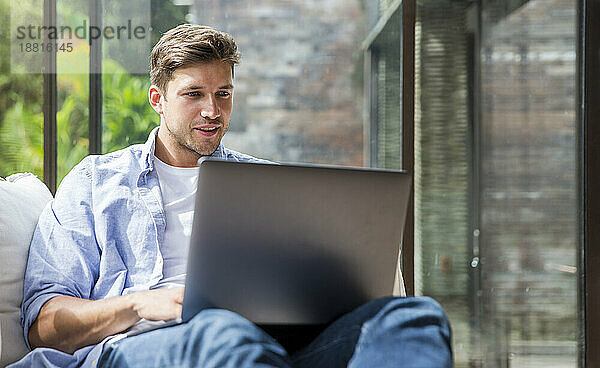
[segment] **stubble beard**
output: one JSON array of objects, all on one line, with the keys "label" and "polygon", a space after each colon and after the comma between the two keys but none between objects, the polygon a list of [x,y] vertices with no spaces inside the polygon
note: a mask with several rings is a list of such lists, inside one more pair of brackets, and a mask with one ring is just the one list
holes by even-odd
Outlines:
[{"label": "stubble beard", "polygon": [[[171,128],[168,123],[165,122],[169,136],[177,144],[180,149],[190,151],[200,156],[208,156],[213,154],[218,147],[226,131],[218,133],[219,137],[215,143],[207,144],[203,145],[197,141],[194,134],[191,130],[185,131],[182,129],[174,131]],[[213,122],[219,123],[220,127],[219,129],[225,129],[225,125],[222,121],[218,120]]]}]

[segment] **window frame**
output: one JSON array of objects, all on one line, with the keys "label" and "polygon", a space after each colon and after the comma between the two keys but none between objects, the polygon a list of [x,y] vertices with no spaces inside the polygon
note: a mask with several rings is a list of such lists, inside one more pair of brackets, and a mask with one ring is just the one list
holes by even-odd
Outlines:
[{"label": "window frame", "polygon": [[[102,112],[103,104],[102,59],[102,37],[99,38],[91,40],[90,45],[89,70],[89,97],[88,101],[89,107],[89,119],[88,123],[89,135],[89,154],[102,154]],[[90,27],[95,26],[101,29],[103,22],[103,0],[89,0],[89,9]]]},{"label": "window frame", "polygon": [[[400,10],[401,26],[400,62],[401,96],[400,102],[401,106],[401,169],[414,174],[414,64],[416,8],[416,0],[394,0],[386,11],[374,25],[372,29],[367,35],[362,45],[364,56],[364,74],[365,78],[364,89],[365,98],[364,137],[364,143],[363,152],[366,164],[372,167],[378,165],[377,158],[377,111],[377,82],[371,77],[378,74],[378,58],[380,51],[377,44],[381,34],[390,19]],[[406,220],[401,248],[401,269],[407,295],[414,295],[414,188],[411,186]]]},{"label": "window frame", "polygon": [[597,266],[600,262],[600,228],[596,225],[600,223],[600,194],[596,188],[600,188],[600,103],[600,84],[592,82],[600,79],[600,22],[600,0],[580,0],[578,4],[579,26],[579,38],[577,54],[578,62],[578,80],[579,84],[577,100],[580,107],[578,113],[580,158],[579,163],[580,181],[579,185],[580,231],[581,242],[579,258],[580,330],[584,337],[580,351],[580,365],[592,367],[600,366],[600,350],[591,348],[600,338],[600,270]]},{"label": "window frame", "polygon": [[[43,171],[44,181],[53,195],[56,193],[57,177],[57,74],[57,51],[53,47],[50,52],[44,53],[43,93],[43,152],[44,160]],[[45,27],[56,26],[57,13],[56,12],[56,0],[44,0],[43,18]],[[45,33],[45,43],[49,43],[48,33]]]},{"label": "window frame", "polygon": [[[57,50],[53,49],[49,52],[44,53],[43,94],[43,132],[44,136],[43,147],[44,164],[43,168],[44,182],[54,196],[57,191],[57,145],[57,114],[58,110],[57,101],[58,90],[57,77]],[[88,102],[89,114],[88,126],[89,132],[89,154],[102,154],[102,100],[103,96],[102,89],[102,37],[91,41],[89,64],[89,98]],[[44,27],[57,26],[57,7],[56,0],[44,0]],[[103,0],[89,0],[89,10],[90,26],[98,26],[102,24]],[[49,34],[45,34],[45,42],[51,42],[47,38]]]},{"label": "window frame", "polygon": [[[402,169],[414,174],[414,108],[415,102],[414,98],[415,84],[415,34],[416,12],[416,0],[402,0],[402,49],[401,53],[402,103]],[[414,184],[411,189],[408,206],[408,210],[402,244],[402,268],[407,295],[414,295]]]}]

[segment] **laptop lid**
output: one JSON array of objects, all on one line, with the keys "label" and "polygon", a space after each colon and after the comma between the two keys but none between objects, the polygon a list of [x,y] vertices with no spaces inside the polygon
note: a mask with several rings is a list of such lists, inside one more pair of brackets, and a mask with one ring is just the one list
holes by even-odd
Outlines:
[{"label": "laptop lid", "polygon": [[198,184],[183,307],[183,319],[188,320],[204,308],[218,307],[231,310],[258,324],[324,324],[368,301],[382,296],[391,295],[404,226],[410,189],[410,175],[400,171],[309,165],[249,163],[205,159],[200,161]]}]

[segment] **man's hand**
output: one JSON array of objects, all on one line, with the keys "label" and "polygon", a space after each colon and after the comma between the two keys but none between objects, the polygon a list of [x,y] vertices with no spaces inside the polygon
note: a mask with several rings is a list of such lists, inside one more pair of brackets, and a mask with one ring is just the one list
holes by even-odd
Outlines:
[{"label": "man's hand", "polygon": [[136,292],[131,294],[133,302],[133,308],[139,318],[155,321],[160,320],[168,320],[182,317],[182,305],[184,294],[184,287],[179,288],[165,289],[159,289]]},{"label": "man's hand", "polygon": [[32,347],[49,347],[68,353],[72,353],[82,347],[98,343],[106,337],[123,331],[132,326],[142,318],[150,320],[167,320],[181,317],[184,288],[174,288],[172,289],[159,289],[137,292],[122,296],[118,296],[94,301],[67,296],[58,296],[51,299],[43,305],[36,319],[29,329],[28,337]]}]

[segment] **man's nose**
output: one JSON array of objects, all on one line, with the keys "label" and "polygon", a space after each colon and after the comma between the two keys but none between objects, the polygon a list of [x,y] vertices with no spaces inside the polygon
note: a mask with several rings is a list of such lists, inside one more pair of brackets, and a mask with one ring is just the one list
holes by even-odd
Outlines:
[{"label": "man's nose", "polygon": [[214,96],[209,96],[206,101],[202,108],[201,112],[201,116],[204,118],[208,119],[213,120],[217,119],[220,115],[220,110],[217,102]]}]

